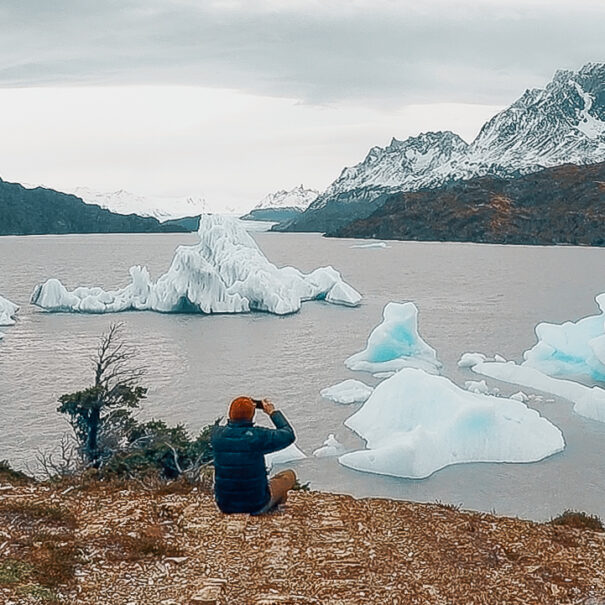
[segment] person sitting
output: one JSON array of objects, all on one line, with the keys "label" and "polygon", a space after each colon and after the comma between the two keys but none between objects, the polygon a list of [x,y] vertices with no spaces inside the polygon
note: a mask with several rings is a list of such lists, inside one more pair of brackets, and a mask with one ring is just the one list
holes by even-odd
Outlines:
[{"label": "person sitting", "polygon": [[[285,417],[268,399],[254,400],[249,397],[238,397],[230,403],[228,424],[216,427],[211,439],[214,456],[215,480],[214,490],[216,503],[223,513],[239,513],[262,514],[286,502],[288,491],[292,489],[296,482],[296,476],[293,470],[284,470],[268,480],[264,455],[284,448],[296,441],[294,431]],[[257,406],[268,414],[276,429],[255,426],[253,420]]]}]

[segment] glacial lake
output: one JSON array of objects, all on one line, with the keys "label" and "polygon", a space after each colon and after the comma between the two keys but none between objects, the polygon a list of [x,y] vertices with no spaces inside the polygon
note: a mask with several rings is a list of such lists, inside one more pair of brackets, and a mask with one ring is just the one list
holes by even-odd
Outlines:
[{"label": "glacial lake", "polygon": [[[448,467],[423,480],[408,480],[362,473],[342,467],[334,458],[315,459],[310,454],[332,433],[349,448],[363,447],[363,442],[342,424],[359,406],[341,406],[319,397],[319,390],[349,377],[376,384],[372,376],[346,370],[344,358],[363,348],[387,301],[413,301],[419,307],[419,331],[444,363],[443,373],[458,384],[483,378],[456,366],[463,352],[476,351],[520,361],[524,350],[535,344],[534,327],[539,321],[562,322],[597,313],[594,296],[605,290],[605,249],[510,246],[446,243],[390,242],[388,248],[352,248],[354,240],[327,239],[315,234],[257,233],[253,235],[268,258],[278,265],[292,265],[304,271],[332,264],[365,297],[361,307],[352,309],[319,302],[305,303],[300,313],[283,317],[261,314],[210,316],[133,312],[111,315],[48,314],[28,304],[34,285],[55,276],[70,289],[78,285],[99,285],[109,290],[129,283],[128,267],[138,263],[149,267],[154,279],[168,268],[176,245],[196,243],[196,234],[31,236],[0,238],[0,294],[21,305],[18,325],[1,329],[6,336],[0,343],[0,456],[19,468],[34,467],[36,452],[53,447],[70,428],[56,410],[59,395],[87,386],[92,379],[90,359],[100,335],[112,321],[124,322],[127,341],[138,349],[138,362],[148,367],[145,384],[151,388],[139,414],[141,418],[159,417],[170,423],[185,423],[193,431],[225,414],[230,399],[241,394],[271,398],[293,423],[298,437],[297,443],[310,457],[293,465],[302,480],[315,489],[368,496],[450,503],[467,508],[542,520],[571,508],[605,516],[605,425],[573,414],[571,402],[545,395],[546,401],[532,405],[562,430],[567,444],[565,451],[535,464],[466,464]],[[520,388],[488,379],[488,384],[509,395]]]}]

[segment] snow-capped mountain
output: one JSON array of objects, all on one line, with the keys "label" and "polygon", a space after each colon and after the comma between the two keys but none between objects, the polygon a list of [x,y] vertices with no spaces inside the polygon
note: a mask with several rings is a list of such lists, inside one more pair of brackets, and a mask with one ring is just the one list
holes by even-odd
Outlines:
[{"label": "snow-capped mountain", "polygon": [[577,72],[559,70],[545,89],[528,90],[512,105],[496,115],[485,124],[473,142],[469,144],[452,132],[429,132],[401,141],[394,138],[387,147],[373,147],[361,163],[345,168],[337,179],[299,216],[293,220],[287,229],[304,231],[333,229],[363,215],[367,216],[392,192],[437,187],[449,181],[488,175],[511,177],[567,163],[588,164],[605,161],[605,63],[589,63]]},{"label": "snow-capped mountain", "polygon": [[319,191],[312,189],[308,189],[301,185],[290,190],[282,190],[266,195],[252,210],[284,208],[296,208],[304,210],[318,197]]},{"label": "snow-capped mountain", "polygon": [[191,197],[171,198],[140,196],[121,189],[113,192],[99,192],[86,187],[78,187],[69,192],[79,197],[88,204],[96,204],[115,213],[127,215],[134,214],[153,217],[161,221],[185,217],[196,216],[208,211],[204,199]]},{"label": "snow-capped mountain", "polygon": [[318,197],[319,193],[317,190],[304,188],[303,184],[290,190],[281,190],[267,195],[247,214],[240,218],[247,220],[255,220],[277,222],[287,221],[298,216]]}]

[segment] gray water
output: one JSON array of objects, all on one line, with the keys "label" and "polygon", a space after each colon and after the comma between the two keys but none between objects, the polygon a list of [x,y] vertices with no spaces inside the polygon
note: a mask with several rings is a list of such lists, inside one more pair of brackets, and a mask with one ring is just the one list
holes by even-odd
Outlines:
[{"label": "gray water", "polygon": [[[332,432],[350,448],[364,446],[342,423],[358,406],[340,406],[320,398],[319,390],[351,376],[375,384],[371,376],[349,372],[343,365],[344,358],[364,347],[369,332],[380,320],[383,306],[389,301],[414,301],[419,309],[419,330],[424,339],[437,350],[446,374],[458,384],[477,377],[455,365],[462,352],[478,351],[517,360],[536,341],[532,330],[539,321],[561,322],[597,312],[593,297],[605,289],[605,250],[570,247],[535,247],[440,243],[392,242],[390,249],[352,249],[353,240],[328,240],[316,234],[255,233],[255,237],[267,257],[278,265],[291,264],[304,271],[330,263],[365,296],[361,307],[353,309],[316,302],[305,303],[300,313],[285,317],[260,314],[225,316],[166,315],[149,312],[132,312],[109,316],[43,313],[27,303],[34,285],[52,276],[60,278],[68,288],[90,284],[112,289],[129,283],[128,268],[135,263],[147,265],[155,278],[168,268],[176,245],[196,242],[195,234],[0,237],[0,293],[22,306],[17,326],[7,328],[0,344],[0,457],[21,468],[34,464],[36,451],[54,446],[68,427],[56,410],[58,396],[91,383],[90,356],[100,335],[112,321],[124,321],[127,341],[138,348],[138,361],[149,369],[144,383],[151,387],[140,418],[160,417],[171,423],[185,422],[193,432],[225,413],[229,400],[240,394],[271,397],[295,425],[299,446],[309,455]],[[423,480],[408,480],[361,473],[340,466],[335,459],[307,459],[295,465],[300,478],[316,489],[352,494],[460,504],[464,507],[543,520],[569,507],[605,516],[605,425],[573,414],[568,400],[531,404],[563,431],[567,445],[566,451],[534,464],[467,464],[448,467]],[[518,388],[488,380],[508,395]]]}]

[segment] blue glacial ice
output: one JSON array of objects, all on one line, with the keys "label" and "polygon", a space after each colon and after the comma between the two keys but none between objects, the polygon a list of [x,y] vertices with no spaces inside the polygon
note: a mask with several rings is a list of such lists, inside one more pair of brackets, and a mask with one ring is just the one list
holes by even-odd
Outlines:
[{"label": "blue glacial ice", "polygon": [[123,288],[107,292],[100,288],[79,287],[69,292],[58,279],[50,279],[35,288],[31,298],[32,303],[48,311],[60,312],[107,313],[131,310],[150,310],[168,313],[187,312],[210,314],[261,311],[282,315],[297,312],[304,301],[319,299],[335,304],[358,306],[362,296],[343,280],[339,272],[329,266],[316,269],[307,275],[292,267],[278,268],[266,258],[239,220],[228,217],[203,214],[200,220],[198,245],[177,247],[170,269],[155,282],[151,281],[148,269],[136,265],[130,268],[131,283]]},{"label": "blue glacial ice", "polygon": [[339,457],[339,462],[345,466],[361,471],[407,478],[423,478],[448,465],[470,462],[513,462],[517,463],[538,461],[564,449],[565,445],[561,430],[520,401],[472,393],[461,389],[445,377],[432,375],[418,369],[404,368],[377,386],[361,409],[345,421],[346,425],[366,440],[367,449],[347,453]]},{"label": "blue glacial ice", "polygon": [[605,292],[596,297],[596,301],[600,309],[600,314],[586,317],[575,322],[569,321],[562,324],[541,323],[536,326],[535,330],[538,341],[534,347],[525,352],[523,366],[534,368],[550,376],[586,376],[597,381],[605,381]]},{"label": "blue glacial ice", "polygon": [[364,350],[351,356],[344,363],[350,370],[377,373],[394,372],[406,367],[419,368],[431,373],[438,373],[442,365],[437,358],[436,351],[425,342],[419,335],[417,325],[418,308],[411,302],[402,303],[390,302],[383,309],[383,321],[371,332]]}]

